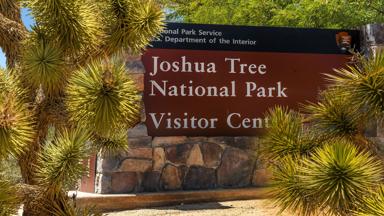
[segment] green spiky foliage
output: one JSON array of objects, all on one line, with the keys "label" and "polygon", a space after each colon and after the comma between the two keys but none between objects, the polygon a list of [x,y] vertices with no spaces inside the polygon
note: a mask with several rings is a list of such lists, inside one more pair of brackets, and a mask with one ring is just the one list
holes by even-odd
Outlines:
[{"label": "green spiky foliage", "polygon": [[110,27],[110,34],[107,38],[107,42],[106,46],[109,53],[118,52],[125,49],[131,49],[131,51],[136,52],[140,51],[147,46],[150,42],[163,28],[163,22],[164,16],[159,7],[154,0],[107,0],[110,1],[110,6],[108,12],[114,21]]},{"label": "green spiky foliage", "polygon": [[37,170],[37,177],[39,184],[43,188],[38,197],[42,201],[40,206],[36,206],[43,215],[74,215],[76,208],[71,204],[66,191],[71,188],[73,188],[77,181],[85,172],[84,162],[90,153],[90,147],[88,143],[92,133],[88,130],[80,128],[77,128],[70,131],[66,130],[60,131],[50,142],[46,143],[42,153],[40,153]]},{"label": "green spiky foliage", "polygon": [[274,166],[273,173],[273,189],[272,194],[276,204],[280,207],[280,214],[284,211],[290,211],[294,213],[294,215],[318,215],[318,206],[315,197],[311,196],[309,191],[304,186],[300,178],[301,172],[301,162],[302,158],[293,158],[288,156],[280,159],[278,165]]},{"label": "green spiky foliage", "polygon": [[313,125],[313,129],[319,133],[330,138],[337,137],[345,137],[352,138],[362,131],[362,128],[367,121],[363,113],[358,108],[354,108],[346,97],[344,97],[344,93],[336,89],[330,89],[323,92],[321,96],[321,100],[316,103],[311,103],[306,104],[304,109],[307,114],[308,112],[307,120]]},{"label": "green spiky foliage", "polygon": [[377,190],[378,191],[375,191],[371,194],[363,198],[364,199],[362,203],[356,212],[356,215],[361,216],[380,216],[384,215],[384,186],[380,185]]},{"label": "green spiky foliage", "polygon": [[17,215],[17,211],[19,207],[20,203],[20,199],[17,195],[17,191],[16,190],[10,182],[3,180],[5,179],[0,178],[0,216],[2,216]]},{"label": "green spiky foliage", "polygon": [[124,152],[128,150],[129,144],[127,141],[128,140],[127,131],[124,129],[120,129],[122,130],[117,131],[110,136],[106,138],[107,137],[95,137],[94,143],[101,154],[107,156],[112,156]]},{"label": "green spiky foliage", "polygon": [[0,158],[3,158],[10,154],[14,156],[17,156],[24,151],[28,144],[32,142],[34,135],[33,119],[29,111],[26,106],[23,102],[21,98],[22,93],[13,77],[5,71],[0,70],[0,90],[1,88],[0,97]]},{"label": "green spiky foliage", "polygon": [[348,101],[358,108],[375,117],[382,117],[384,110],[384,54],[380,52],[374,57],[370,57],[369,59],[359,58],[359,64],[351,65],[347,66],[343,69],[335,70],[336,74],[331,74],[327,75],[333,86],[343,92]]},{"label": "green spiky foliage", "polygon": [[62,51],[57,47],[51,44],[44,41],[45,40],[40,40],[40,41],[30,44],[23,56],[23,78],[25,79],[25,83],[29,84],[32,89],[37,89],[41,87],[44,92],[48,97],[59,94],[63,90],[68,75],[67,68]]},{"label": "green spiky foliage", "polygon": [[91,133],[87,130],[78,128],[71,131],[65,130],[61,131],[54,137],[52,141],[46,144],[39,158],[38,167],[38,172],[37,177],[39,181],[40,185],[52,187],[52,186],[56,186],[60,188],[73,185],[84,173],[84,167],[82,163],[84,159],[86,159],[90,152],[89,146],[85,143],[90,139]]},{"label": "green spiky foliage", "polygon": [[[51,204],[49,204],[45,205],[43,211],[43,215],[50,216],[98,216],[102,216],[102,214],[93,208],[87,207],[89,208],[84,208],[76,207],[76,205],[66,197],[62,195],[57,197],[57,193],[55,193],[51,196],[46,198],[46,202]],[[56,202],[52,204],[52,200],[56,200]]]},{"label": "green spiky foliage", "polygon": [[[24,196],[24,211],[26,215],[90,215],[90,212],[80,210],[69,202],[66,192],[81,176],[84,170],[81,161],[96,147],[106,154],[111,154],[120,149],[127,149],[127,129],[135,124],[139,114],[140,98],[133,82],[127,76],[124,63],[110,60],[115,55],[125,56],[129,51],[142,51],[153,38],[159,34],[163,26],[163,12],[154,0],[30,0],[17,1],[8,0],[0,0],[0,46],[7,56],[7,64],[12,71],[0,76],[0,159],[17,156],[20,169],[26,188],[33,188],[38,196]],[[20,20],[20,3],[30,10],[37,24],[31,30],[27,30]],[[84,126],[87,132],[69,130],[79,125]],[[60,131],[52,135],[51,131]]]},{"label": "green spiky foliage", "polygon": [[39,26],[43,29],[51,43],[56,43],[68,56],[75,56],[94,49],[98,47],[102,40],[103,32],[98,21],[98,11],[94,5],[90,1],[82,0],[27,0],[27,6],[31,9],[32,14]]},{"label": "green spiky foliage", "polygon": [[86,125],[98,135],[106,138],[111,137],[111,135],[122,128],[128,128],[133,126],[138,121],[139,115],[139,102],[140,98],[137,91],[136,86],[132,79],[127,75],[127,71],[123,62],[119,62],[117,59],[113,59],[109,62],[94,61],[86,67],[80,69],[70,78],[67,90],[67,107],[70,117],[73,122],[77,122],[82,125]]},{"label": "green spiky foliage", "polygon": [[5,165],[10,165],[11,163],[6,163],[1,160],[9,160],[10,157],[14,158],[17,157],[25,151],[34,138],[34,130],[35,130],[32,116],[25,103],[23,95],[24,91],[20,89],[15,77],[10,71],[4,71],[0,69],[0,170],[0,215],[9,216],[7,215],[15,214],[20,205],[21,201],[14,186],[15,182],[9,182],[6,180],[15,180],[17,177],[8,174],[8,172],[17,173],[16,170],[9,171],[10,167],[3,169]]},{"label": "green spiky foliage", "polygon": [[339,139],[337,140],[332,140],[316,151],[311,157],[304,160],[301,170],[302,173],[300,177],[304,186],[312,197],[316,197],[316,201],[325,212],[334,215],[350,215],[352,211],[356,210],[358,203],[363,202],[362,198],[373,188],[378,185],[382,178],[383,170],[381,162],[374,157],[371,153],[363,151],[361,152],[349,141]]},{"label": "green spiky foliage", "polygon": [[283,158],[287,156],[291,156],[295,157],[308,155],[315,147],[319,145],[319,143],[316,138],[303,125],[304,119],[302,115],[296,112],[282,107],[278,106],[273,109],[270,109],[266,115],[269,121],[269,125],[268,129],[264,135],[263,140],[263,148],[262,152],[270,159],[276,159]]},{"label": "green spiky foliage", "polygon": [[40,193],[42,205],[39,211],[39,215],[46,216],[101,216],[102,214],[94,208],[88,207],[83,208],[81,207],[77,207],[75,201],[68,197],[66,191],[58,191],[48,190],[41,194]]},{"label": "green spiky foliage", "polygon": [[381,180],[383,172],[382,163],[370,153],[363,151],[359,151],[350,141],[343,139],[334,139],[326,142],[323,146],[318,148],[314,153],[307,157],[295,158],[289,157],[281,158],[275,167],[273,173],[273,196],[277,205],[281,208],[281,212],[286,211],[292,212],[296,215],[350,215],[362,206],[368,206],[371,198],[363,199],[369,195],[371,190],[377,186]]}]

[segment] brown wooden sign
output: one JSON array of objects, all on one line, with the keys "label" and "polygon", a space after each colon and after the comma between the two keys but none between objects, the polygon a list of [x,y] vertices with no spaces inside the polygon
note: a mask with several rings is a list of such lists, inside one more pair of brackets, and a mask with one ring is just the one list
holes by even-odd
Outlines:
[{"label": "brown wooden sign", "polygon": [[[288,106],[292,108],[297,108],[299,103],[303,103],[307,101],[316,101],[319,90],[325,87],[324,73],[332,73],[333,69],[343,67],[350,57],[342,51],[354,44],[338,43],[337,36],[341,31],[334,30],[240,27],[204,25],[169,24],[168,28],[160,39],[154,42],[152,47],[143,55],[143,62],[146,69],[144,99],[148,132],[152,136],[173,136],[177,135],[200,136],[255,136],[268,126],[268,120],[264,115],[268,109],[276,105]],[[356,42],[359,32],[352,31],[342,32],[350,37],[352,42]]]}]

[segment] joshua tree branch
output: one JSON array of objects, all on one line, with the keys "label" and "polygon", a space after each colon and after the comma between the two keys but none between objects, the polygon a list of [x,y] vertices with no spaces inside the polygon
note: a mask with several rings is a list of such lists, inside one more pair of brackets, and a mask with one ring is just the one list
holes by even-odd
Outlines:
[{"label": "joshua tree branch", "polygon": [[2,13],[0,11],[0,46],[6,54],[7,60],[7,65],[11,68],[15,66],[16,61],[19,54],[19,49],[20,43],[26,36],[28,32],[22,24],[16,21],[12,20],[8,18]]},{"label": "joshua tree branch", "polygon": [[6,42],[14,42],[19,41],[26,36],[27,32],[27,31],[24,26],[20,23],[10,19],[5,16],[0,12],[0,37],[1,35],[0,40]]}]

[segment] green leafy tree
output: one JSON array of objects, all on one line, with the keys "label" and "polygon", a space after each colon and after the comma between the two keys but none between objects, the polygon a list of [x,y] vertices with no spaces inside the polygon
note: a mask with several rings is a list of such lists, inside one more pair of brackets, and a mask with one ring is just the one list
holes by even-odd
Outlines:
[{"label": "green leafy tree", "polygon": [[[140,98],[134,83],[129,76],[123,57],[125,53],[140,53],[162,29],[164,16],[161,8],[155,0],[25,0],[0,0],[0,46],[7,56],[7,69],[0,71],[0,157],[2,163],[10,158],[17,158],[24,184],[17,187],[0,170],[0,215],[8,215],[15,212],[21,202],[24,202],[24,215],[88,215],[93,213],[88,209],[84,210],[75,208],[67,197],[67,192],[85,172],[82,162],[91,154],[96,152],[111,153],[121,150],[126,150],[128,146],[126,130],[138,123]],[[20,20],[20,6],[28,7],[37,23],[31,31],[27,30]]]},{"label": "green leafy tree", "polygon": [[381,0],[196,0],[192,1],[170,0],[163,0],[171,10],[168,18],[182,18],[184,21],[194,23],[219,24],[246,25],[279,26],[311,27],[322,28],[354,28],[364,24],[384,21],[384,7]]}]

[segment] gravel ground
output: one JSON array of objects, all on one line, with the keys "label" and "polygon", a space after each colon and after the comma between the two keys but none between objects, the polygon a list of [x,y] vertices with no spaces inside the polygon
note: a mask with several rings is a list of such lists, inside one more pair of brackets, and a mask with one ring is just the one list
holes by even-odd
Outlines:
[{"label": "gravel ground", "polygon": [[[145,209],[131,210],[118,212],[108,213],[104,215],[106,216],[163,216],[167,216],[169,215],[176,216],[235,216],[239,215],[244,216],[272,216],[277,215],[278,209],[271,204],[271,200],[265,199],[261,199],[259,200],[233,201],[223,202],[208,203],[192,204],[188,204],[168,207],[164,207]],[[286,213],[285,214],[281,214],[281,216],[293,216],[292,214]]]}]

